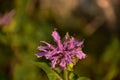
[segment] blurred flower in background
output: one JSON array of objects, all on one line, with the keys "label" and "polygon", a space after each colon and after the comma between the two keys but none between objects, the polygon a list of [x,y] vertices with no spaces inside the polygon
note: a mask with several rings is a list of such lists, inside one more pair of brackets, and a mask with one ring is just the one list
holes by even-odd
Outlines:
[{"label": "blurred flower in background", "polygon": [[5,15],[1,17],[0,18],[0,25],[4,25],[10,23],[10,22],[13,17],[15,11],[13,10],[12,10]]}]

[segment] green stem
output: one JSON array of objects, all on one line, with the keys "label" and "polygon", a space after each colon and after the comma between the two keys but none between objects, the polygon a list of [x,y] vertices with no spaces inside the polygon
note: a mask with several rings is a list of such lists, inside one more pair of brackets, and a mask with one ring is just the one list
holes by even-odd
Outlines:
[{"label": "green stem", "polygon": [[66,68],[64,71],[64,80],[68,80],[68,72]]}]

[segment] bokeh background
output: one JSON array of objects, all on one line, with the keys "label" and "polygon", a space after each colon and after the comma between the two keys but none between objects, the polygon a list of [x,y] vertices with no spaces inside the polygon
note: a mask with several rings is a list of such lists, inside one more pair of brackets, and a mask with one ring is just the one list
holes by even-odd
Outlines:
[{"label": "bokeh background", "polygon": [[63,38],[67,31],[69,34],[74,36],[79,40],[83,40],[85,41],[84,45],[83,50],[87,55],[87,58],[78,62],[76,66],[74,68],[74,73],[80,76],[84,76],[89,78],[92,80],[120,80],[120,1],[118,0],[0,0],[0,80],[48,80],[48,78],[45,71],[31,63],[31,61],[38,61],[35,56],[35,53],[37,53],[37,46],[42,44],[38,41],[44,40],[51,43],[54,43],[51,36],[52,31],[53,31],[55,27]]}]

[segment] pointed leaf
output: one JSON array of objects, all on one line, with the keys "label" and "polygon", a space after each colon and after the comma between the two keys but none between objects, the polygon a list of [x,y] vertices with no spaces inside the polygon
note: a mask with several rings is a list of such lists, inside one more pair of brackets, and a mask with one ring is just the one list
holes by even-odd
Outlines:
[{"label": "pointed leaf", "polygon": [[35,65],[39,67],[45,71],[49,79],[50,80],[63,80],[56,72],[49,67],[46,63],[42,62],[33,62]]}]

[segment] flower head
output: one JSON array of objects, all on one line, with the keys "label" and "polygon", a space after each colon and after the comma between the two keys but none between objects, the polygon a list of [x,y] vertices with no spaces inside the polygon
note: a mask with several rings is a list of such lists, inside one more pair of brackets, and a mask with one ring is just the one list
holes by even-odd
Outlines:
[{"label": "flower head", "polygon": [[65,69],[67,66],[68,65],[71,63],[75,64],[76,63],[75,58],[82,59],[84,59],[86,56],[87,55],[83,53],[82,49],[83,41],[79,41],[75,40],[75,38],[71,36],[71,37],[67,35],[66,34],[64,42],[62,42],[60,37],[57,31],[55,29],[52,33],[52,36],[57,45],[58,46],[55,46],[44,41],[40,41],[45,44],[47,45],[45,46],[38,46],[38,50],[42,51],[41,52],[36,54],[37,57],[39,58],[44,56],[45,58],[51,61],[51,67],[54,68],[57,66],[55,65],[59,65],[59,67]]}]

